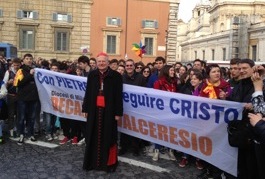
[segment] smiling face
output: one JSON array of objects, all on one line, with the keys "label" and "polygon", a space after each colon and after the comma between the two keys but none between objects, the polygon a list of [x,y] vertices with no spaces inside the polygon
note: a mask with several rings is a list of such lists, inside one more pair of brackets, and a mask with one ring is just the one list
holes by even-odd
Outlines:
[{"label": "smiling face", "polygon": [[191,78],[191,82],[190,80],[191,85],[195,88],[199,86],[200,84],[201,82],[202,84],[202,80],[198,79],[196,75],[192,75]]},{"label": "smiling face", "polygon": [[97,65],[96,66],[96,61],[92,60],[91,59],[89,63],[92,69],[96,69]]},{"label": "smiling face", "polygon": [[108,57],[101,55],[102,56],[98,56],[97,59],[97,66],[99,70],[99,71],[103,72],[107,70],[109,65],[109,62]]},{"label": "smiling face", "polygon": [[252,76],[253,72],[253,70],[251,66],[247,63],[239,63],[240,75],[241,79],[244,79]]},{"label": "smiling face", "polygon": [[169,77],[173,78],[175,75],[175,70],[172,66],[169,70]]},{"label": "smiling face", "polygon": [[129,60],[125,62],[125,70],[128,75],[132,75],[134,73],[135,67],[134,62]]},{"label": "smiling face", "polygon": [[117,70],[117,72],[118,72],[122,75],[123,75],[125,70],[124,66],[119,66]]},{"label": "smiling face", "polygon": [[179,68],[179,74],[180,76],[184,74],[186,72],[186,68],[182,66],[182,67]]},{"label": "smiling face", "polygon": [[150,73],[150,69],[146,68],[142,71],[144,72],[142,73],[144,77],[148,77],[149,76],[151,72]]}]

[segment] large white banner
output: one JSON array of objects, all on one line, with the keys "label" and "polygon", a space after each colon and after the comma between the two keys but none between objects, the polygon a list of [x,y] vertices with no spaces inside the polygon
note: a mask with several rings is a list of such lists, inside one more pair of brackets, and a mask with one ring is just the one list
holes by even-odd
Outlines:
[{"label": "large white banner", "polygon": [[[192,155],[206,161],[227,172],[235,176],[237,175],[237,148],[230,147],[228,143],[226,130],[227,122],[236,119],[241,119],[242,110],[243,108],[242,104],[238,103],[221,100],[214,100],[206,98],[192,96],[146,88],[128,85],[124,85],[123,93],[124,111],[123,119],[119,123],[119,131],[134,136]],[[86,84],[86,78],[63,74],[40,69],[35,69],[35,79],[38,89],[43,111],[51,113],[61,117],[84,121],[81,111],[82,102],[84,95]]]},{"label": "large white banner", "polygon": [[78,120],[83,121],[87,120],[83,117],[82,110],[82,105],[86,87],[87,78],[83,77],[65,74],[42,69],[35,68],[34,78],[37,86],[40,100],[41,106],[42,111],[53,114],[60,117]]}]

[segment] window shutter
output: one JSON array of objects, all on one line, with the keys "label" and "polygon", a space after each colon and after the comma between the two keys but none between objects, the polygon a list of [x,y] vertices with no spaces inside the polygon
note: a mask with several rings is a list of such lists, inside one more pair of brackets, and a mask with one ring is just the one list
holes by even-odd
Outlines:
[{"label": "window shutter", "polygon": [[17,10],[17,17],[18,19],[22,19],[23,17],[23,11],[21,10]]},{"label": "window shutter", "polygon": [[33,11],[33,19],[36,20],[38,19],[38,12],[37,11]]},{"label": "window shutter", "polygon": [[4,10],[0,9],[0,17],[3,17],[3,11]]},{"label": "window shutter", "polygon": [[120,26],[121,24],[121,19],[119,18],[117,18],[117,25]]},{"label": "window shutter", "polygon": [[19,48],[22,49],[23,47],[23,31],[21,28],[19,31]]},{"label": "window shutter", "polygon": [[142,20],[142,28],[145,28],[145,20]]},{"label": "window shutter", "polygon": [[107,25],[112,25],[112,18],[111,17],[107,17]]},{"label": "window shutter", "polygon": [[72,23],[72,15],[68,14],[67,17],[67,21],[68,23]]},{"label": "window shutter", "polygon": [[154,28],[157,29],[158,27],[158,22],[156,21],[154,21]]},{"label": "window shutter", "polygon": [[52,19],[53,21],[57,21],[58,17],[57,19],[57,13],[53,13],[52,15]]}]

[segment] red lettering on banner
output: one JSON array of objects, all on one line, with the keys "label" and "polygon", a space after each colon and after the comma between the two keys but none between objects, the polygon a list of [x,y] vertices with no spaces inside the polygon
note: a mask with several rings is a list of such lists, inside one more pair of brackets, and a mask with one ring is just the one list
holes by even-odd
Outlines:
[{"label": "red lettering on banner", "polygon": [[81,102],[80,101],[76,101],[74,100],[61,97],[57,97],[53,96],[52,98],[51,96],[51,100],[54,112],[55,111],[59,111],[60,113],[64,113],[68,115],[75,115],[82,116],[81,106]]},{"label": "red lettering on banner", "polygon": [[211,139],[210,139],[207,137],[199,137],[199,144],[201,153],[202,153],[207,156],[210,156],[212,153],[212,143]]},{"label": "red lettering on banner", "polygon": [[[174,127],[166,126],[161,124],[157,124],[153,122],[147,121],[143,119],[137,119],[133,116],[130,116],[126,114],[125,113],[122,120],[118,122],[118,126],[137,133],[141,133],[143,135],[148,135],[153,138],[163,141],[168,142],[175,145],[179,145],[184,148],[189,149],[189,148],[194,151],[199,152],[209,157],[212,153],[212,146],[213,144],[210,138],[203,136],[201,136],[197,137],[197,135],[184,129],[178,129]],[[54,103],[56,103],[56,100],[54,100]]]},{"label": "red lettering on banner", "polygon": [[63,111],[64,107],[65,98],[59,98],[59,111],[62,113],[64,113],[64,109]]},{"label": "red lettering on banner", "polygon": [[168,128],[166,126],[158,124],[157,126],[158,132],[158,138],[159,140],[163,140],[167,142],[168,142]]},{"label": "red lettering on banner", "polygon": [[186,148],[190,148],[190,144],[187,138],[189,137],[189,132],[185,130],[181,129],[180,131],[179,129],[179,135],[181,139],[182,140],[178,143],[183,147]]},{"label": "red lettering on banner", "polygon": [[197,138],[196,134],[192,133],[191,138],[192,146],[192,150],[197,151],[198,151],[198,147]]},{"label": "red lettering on banner", "polygon": [[130,130],[132,130],[132,129],[129,116],[128,115],[124,115],[123,118],[123,128]]},{"label": "red lettering on banner", "polygon": [[82,115],[82,111],[81,104],[79,101],[75,101],[74,105],[75,103],[74,108],[75,106],[74,111],[75,116],[76,115],[80,115],[81,116]]},{"label": "red lettering on banner", "polygon": [[135,118],[133,115],[131,118],[132,123],[132,127],[133,131],[139,133],[139,130],[137,128]]},{"label": "red lettering on banner", "polygon": [[66,104],[65,113],[68,115],[73,113],[73,101],[70,99],[66,99]]},{"label": "red lettering on banner", "polygon": [[139,129],[142,134],[144,135],[148,135],[148,130],[144,128],[148,128],[147,122],[145,120],[141,119],[138,120],[139,125]]},{"label": "red lettering on banner", "polygon": [[179,145],[177,144],[179,143],[174,140],[177,139],[177,134],[176,136],[177,129],[172,127],[169,127],[170,131],[169,129],[170,133],[170,143],[177,145]]},{"label": "red lettering on banner", "polygon": [[58,109],[59,105],[59,99],[56,97],[51,97],[51,100],[54,112],[55,111],[59,111],[59,107]]},{"label": "red lettering on banner", "polygon": [[158,138],[157,137],[155,133],[156,132],[155,123],[149,122],[148,121],[149,126],[150,136],[154,138]]}]

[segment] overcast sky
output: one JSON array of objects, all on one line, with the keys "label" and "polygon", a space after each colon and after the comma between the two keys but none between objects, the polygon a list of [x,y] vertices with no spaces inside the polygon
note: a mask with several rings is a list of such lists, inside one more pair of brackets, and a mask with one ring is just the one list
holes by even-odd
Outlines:
[{"label": "overcast sky", "polygon": [[192,16],[192,10],[199,1],[200,3],[200,0],[180,0],[179,10],[179,14],[178,18],[183,20],[184,22],[188,22]]}]

